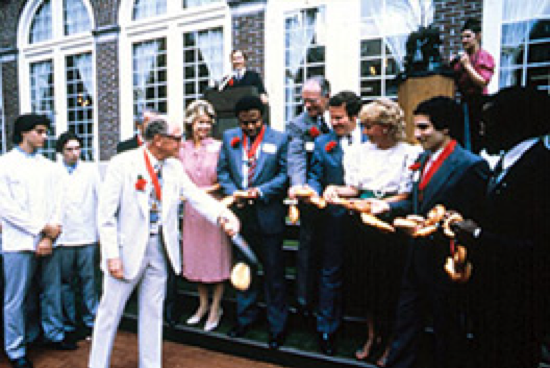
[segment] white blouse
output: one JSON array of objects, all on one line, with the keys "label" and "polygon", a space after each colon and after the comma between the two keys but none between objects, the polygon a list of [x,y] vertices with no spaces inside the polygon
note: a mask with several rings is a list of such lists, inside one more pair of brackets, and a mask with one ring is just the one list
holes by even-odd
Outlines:
[{"label": "white blouse", "polygon": [[346,185],[354,187],[360,190],[367,190],[375,192],[383,196],[387,193],[409,193],[412,188],[412,171],[410,167],[415,161],[422,150],[421,146],[400,142],[388,149],[381,149],[371,142],[366,142],[358,146],[354,147],[344,154],[343,161],[345,175],[344,176]]}]

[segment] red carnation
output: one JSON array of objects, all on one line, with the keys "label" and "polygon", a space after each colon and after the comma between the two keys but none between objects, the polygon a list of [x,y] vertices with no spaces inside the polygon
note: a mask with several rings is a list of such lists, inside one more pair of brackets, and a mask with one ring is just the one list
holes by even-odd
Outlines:
[{"label": "red carnation", "polygon": [[333,141],[328,142],[325,146],[325,148],[326,152],[330,152],[337,146],[337,142]]},{"label": "red carnation", "polygon": [[312,126],[309,130],[309,135],[313,138],[315,138],[320,135],[320,131],[319,130],[316,126]]},{"label": "red carnation", "polygon": [[138,175],[138,177],[137,181],[135,185],[136,190],[140,191],[144,191],[144,190],[146,186],[147,182],[142,176],[143,175]]},{"label": "red carnation", "polygon": [[227,84],[230,86],[233,86],[234,82],[233,78],[231,78],[228,82]]},{"label": "red carnation", "polygon": [[231,140],[230,144],[234,149],[240,142],[240,137],[236,136]]},{"label": "red carnation", "polygon": [[418,170],[422,167],[421,166],[420,162],[417,162],[413,164],[409,167],[409,170],[414,171]]}]

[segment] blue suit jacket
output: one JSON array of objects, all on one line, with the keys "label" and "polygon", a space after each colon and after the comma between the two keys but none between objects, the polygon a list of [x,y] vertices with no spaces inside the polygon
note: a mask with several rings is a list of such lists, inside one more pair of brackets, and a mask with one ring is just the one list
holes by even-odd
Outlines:
[{"label": "blue suit jacket", "polygon": [[[259,189],[263,195],[257,199],[252,207],[256,210],[258,220],[263,232],[271,234],[284,231],[285,223],[286,208],[282,202],[286,195],[287,187],[287,135],[267,127],[261,146],[254,177],[253,186]],[[243,160],[242,131],[239,127],[224,131],[221,150],[217,168],[218,180],[226,195],[232,195],[235,191],[247,189],[242,187],[243,179]],[[230,142],[237,137],[241,140],[233,148]],[[266,150],[268,145],[275,147],[274,151]]]},{"label": "blue suit jacket", "polygon": [[[412,194],[408,199],[390,204],[391,215],[405,215],[413,213],[425,216],[435,205],[440,204],[444,205],[446,209],[458,211],[465,218],[474,218],[479,217],[481,213],[490,171],[487,161],[457,145],[454,150],[433,176],[422,193],[418,190],[422,178],[421,174],[413,184]],[[449,255],[449,240],[439,232],[426,238],[413,239],[409,252],[406,268],[406,272],[412,268],[426,280],[436,279],[450,286],[450,281],[444,271],[445,258]],[[424,152],[418,159],[421,165],[421,173],[428,159],[428,152]]]},{"label": "blue suit jacket", "polygon": [[[343,158],[344,152],[339,142],[339,138],[334,131],[328,133],[320,136],[315,141],[315,146],[312,159],[310,171],[308,173],[308,185],[314,189],[321,196],[325,188],[329,185],[344,185],[344,177]],[[334,215],[342,215],[347,212],[342,206],[329,206],[328,211]],[[336,144],[332,149],[327,151],[327,146],[331,141]],[[368,140],[367,136],[362,133],[362,143]]]}]

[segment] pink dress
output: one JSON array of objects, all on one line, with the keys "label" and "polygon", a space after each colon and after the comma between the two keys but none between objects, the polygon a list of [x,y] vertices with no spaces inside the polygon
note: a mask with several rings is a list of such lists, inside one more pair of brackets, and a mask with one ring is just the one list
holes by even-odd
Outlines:
[{"label": "pink dress", "polygon": [[[230,275],[231,259],[232,255],[228,238],[219,227],[210,223],[188,204],[184,205],[184,214],[182,226],[182,250],[183,276],[192,282],[211,283],[221,282],[228,279]],[[211,186],[217,182],[216,167],[222,143],[211,138],[203,139],[200,148],[195,148],[192,140],[186,140],[182,145],[179,155],[184,167],[185,172],[194,183],[201,188]]]}]

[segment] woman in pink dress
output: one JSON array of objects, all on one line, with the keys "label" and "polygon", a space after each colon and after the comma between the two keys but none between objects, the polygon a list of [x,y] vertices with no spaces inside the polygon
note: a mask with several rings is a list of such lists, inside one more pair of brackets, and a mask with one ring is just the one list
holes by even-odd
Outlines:
[{"label": "woman in pink dress", "polygon": [[[224,289],[224,282],[230,277],[231,257],[231,249],[227,237],[219,227],[210,223],[188,204],[185,204],[182,228],[182,238],[183,276],[192,282],[197,283],[200,304],[197,310],[186,322],[190,325],[196,325],[208,314],[204,329],[206,331],[214,330],[218,325],[223,312],[220,305]],[[221,146],[221,142],[211,138],[212,127],[214,123],[215,113],[211,104],[202,100],[197,100],[190,104],[186,111],[185,123],[186,139],[182,144],[179,156],[183,164],[185,172],[194,183],[212,196],[219,197],[218,191],[220,187],[217,181],[216,167]],[[209,306],[209,286],[213,289],[212,302]]]}]

